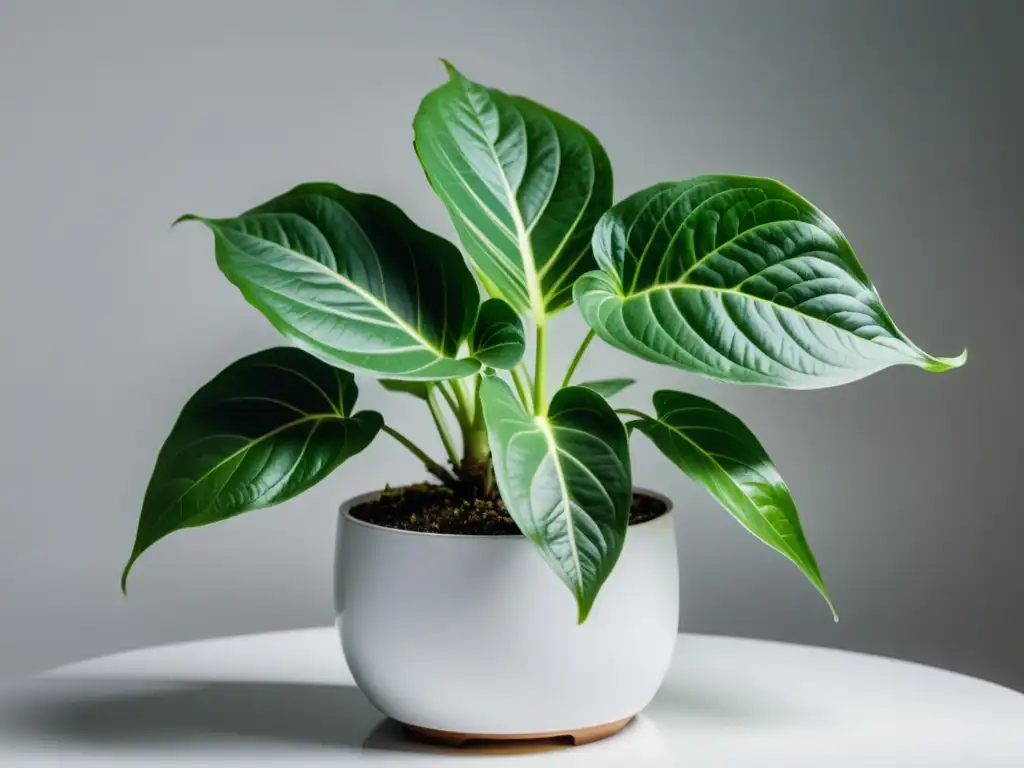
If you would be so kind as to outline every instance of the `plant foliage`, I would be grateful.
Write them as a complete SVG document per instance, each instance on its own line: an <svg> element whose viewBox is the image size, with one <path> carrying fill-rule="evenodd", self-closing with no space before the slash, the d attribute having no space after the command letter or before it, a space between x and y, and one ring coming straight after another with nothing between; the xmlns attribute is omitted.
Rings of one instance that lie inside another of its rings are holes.
<svg viewBox="0 0 1024 768"><path fill-rule="evenodd" d="M230 365L190 398L160 452L142 507L136 540L121 585L138 557L158 540L180 529L201 526L288 500L316 484L384 432L408 449L442 482L501 497L513 520L576 598L579 622L587 618L627 539L632 487L628 435L641 432L685 475L704 488L749 532L796 564L831 606L821 573L801 526L793 496L759 441L737 416L701 397L674 389L655 393L653 414L608 403L635 380L614 378L571 384L577 365L595 337L644 361L730 383L804 389L843 385L897 364L938 372L961 366L967 358L930 356L898 329L844 234L822 211L777 180L727 175L707 175L656 184L613 204L611 162L594 133L545 106L474 82L445 61L450 80L425 96L413 121L415 149L430 184L448 212L462 248L418 226L388 200L325 183L304 184L235 217L183 216L210 228L220 270L293 346L259 352ZM376 378L386 388L427 404L447 460L437 460L374 411L355 412L355 373ZM549 398L547 332L550 319L574 303L591 329L565 371L561 387Z"/></svg>

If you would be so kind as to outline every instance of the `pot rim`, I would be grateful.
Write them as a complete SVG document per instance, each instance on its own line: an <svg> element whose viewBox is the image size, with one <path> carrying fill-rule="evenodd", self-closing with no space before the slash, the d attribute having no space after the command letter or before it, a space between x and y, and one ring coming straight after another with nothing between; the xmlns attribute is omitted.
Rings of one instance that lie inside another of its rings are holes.
<svg viewBox="0 0 1024 768"><path fill-rule="evenodd" d="M414 531L383 526L355 518L351 514L351 508L380 496L386 488L356 495L342 503L339 509L339 516L343 518L346 525L353 524L367 528L390 533L439 539L480 539L488 541L498 541L503 540L517 542L527 539L521 532L517 535L512 534L492 535L428 532L424 531ZM629 525L627 529L642 528L672 516L674 505L670 498L658 492L643 487L633 486L633 492L650 496L666 504L666 510L656 517L634 525Z"/></svg>

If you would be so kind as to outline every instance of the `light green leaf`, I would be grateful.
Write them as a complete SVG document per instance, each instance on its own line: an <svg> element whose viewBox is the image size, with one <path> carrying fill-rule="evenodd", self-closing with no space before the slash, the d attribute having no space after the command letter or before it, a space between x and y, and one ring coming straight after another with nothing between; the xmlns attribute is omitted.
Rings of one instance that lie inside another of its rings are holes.
<svg viewBox="0 0 1024 768"><path fill-rule="evenodd" d="M481 304L470 342L470 355L485 365L501 369L510 369L519 363L525 351L525 339L522 321L510 305L501 299L493 298Z"/></svg>
<svg viewBox="0 0 1024 768"><path fill-rule="evenodd" d="M418 227L391 203L374 196L351 192L330 183L305 184L233 219L210 219L189 215L181 218L203 221L215 235L217 262L224 274L275 327L298 346L333 365L388 378L433 380L465 377L481 368L475 359L453 359L471 330L479 300L478 289L456 246Z"/></svg>
<svg viewBox="0 0 1024 768"><path fill-rule="evenodd" d="M611 379L596 380L584 382L578 385L584 387L591 389L607 399L617 394L635 383L635 379L627 378L609 378Z"/></svg>
<svg viewBox="0 0 1024 768"><path fill-rule="evenodd" d="M450 81L425 97L414 120L415 147L432 187L447 207L465 249L490 291L507 300L518 313L530 312L539 321L571 304L574 280L595 265L589 244L594 225L612 203L612 171L606 154L596 138L582 126L530 100L487 88L466 78L445 61Z"/></svg>
<svg viewBox="0 0 1024 768"><path fill-rule="evenodd" d="M600 589L616 562L626 537L632 493L628 442L624 427L607 402L594 391L581 387L566 387L555 394L546 417L534 417L526 412L507 384L497 377L486 377L481 383L481 397L498 487L510 515L576 597L579 622L584 622Z"/></svg>
<svg viewBox="0 0 1024 768"><path fill-rule="evenodd" d="M892 365L911 364L933 372L961 366L967 357L935 358L922 351L898 330L843 234L822 212L779 182L767 179L730 176L702 176L687 181L659 184L623 200L603 217L594 234L594 250L602 270L586 274L575 286L575 296L585 320L604 341L643 358L728 382L796 388L820 388L854 381Z"/></svg>
<svg viewBox="0 0 1024 768"><path fill-rule="evenodd" d="M325 364L299 349L282 347L265 350L235 362L202 387L186 404L159 455L143 503L134 547L122 577L123 590L132 565L144 551L162 538L181 529L205 525L288 500L318 483L346 459L364 450L384 424L380 414L368 411L352 413L358 391L351 374Z"/></svg>
<svg viewBox="0 0 1024 768"><path fill-rule="evenodd" d="M689 477L706 488L733 517L751 533L796 564L832 607L817 564L805 537L791 493L767 454L751 431L735 416L706 399L676 391L662 390L654 394L657 419L638 413L640 418L626 425L647 435L663 453Z"/></svg>

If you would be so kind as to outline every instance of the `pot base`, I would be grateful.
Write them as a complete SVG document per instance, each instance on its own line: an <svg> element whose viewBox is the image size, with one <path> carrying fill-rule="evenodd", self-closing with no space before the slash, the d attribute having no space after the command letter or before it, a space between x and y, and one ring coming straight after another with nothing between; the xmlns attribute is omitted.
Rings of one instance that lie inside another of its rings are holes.
<svg viewBox="0 0 1024 768"><path fill-rule="evenodd" d="M416 737L424 741L459 747L484 743L521 742L535 742L547 741L577 746L594 742L614 735L622 731L633 719L633 715L613 722L566 731L556 731L520 734L485 734L445 731L405 724L405 728Z"/></svg>

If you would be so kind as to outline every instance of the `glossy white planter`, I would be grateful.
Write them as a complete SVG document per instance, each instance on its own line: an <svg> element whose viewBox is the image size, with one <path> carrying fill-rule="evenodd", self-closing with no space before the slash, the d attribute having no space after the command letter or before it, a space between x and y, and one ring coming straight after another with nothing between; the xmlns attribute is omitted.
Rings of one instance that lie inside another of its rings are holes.
<svg viewBox="0 0 1024 768"><path fill-rule="evenodd" d="M409 532L372 525L352 518L347 510L378 495L369 493L344 505L340 511L335 570L335 602L344 653L358 686L379 710L398 721L421 728L466 734L507 735L567 733L632 718L651 701L668 670L678 630L678 569L672 512L630 528L618 564L600 593L587 621L578 627L573 596L523 536L467 536Z"/></svg>

